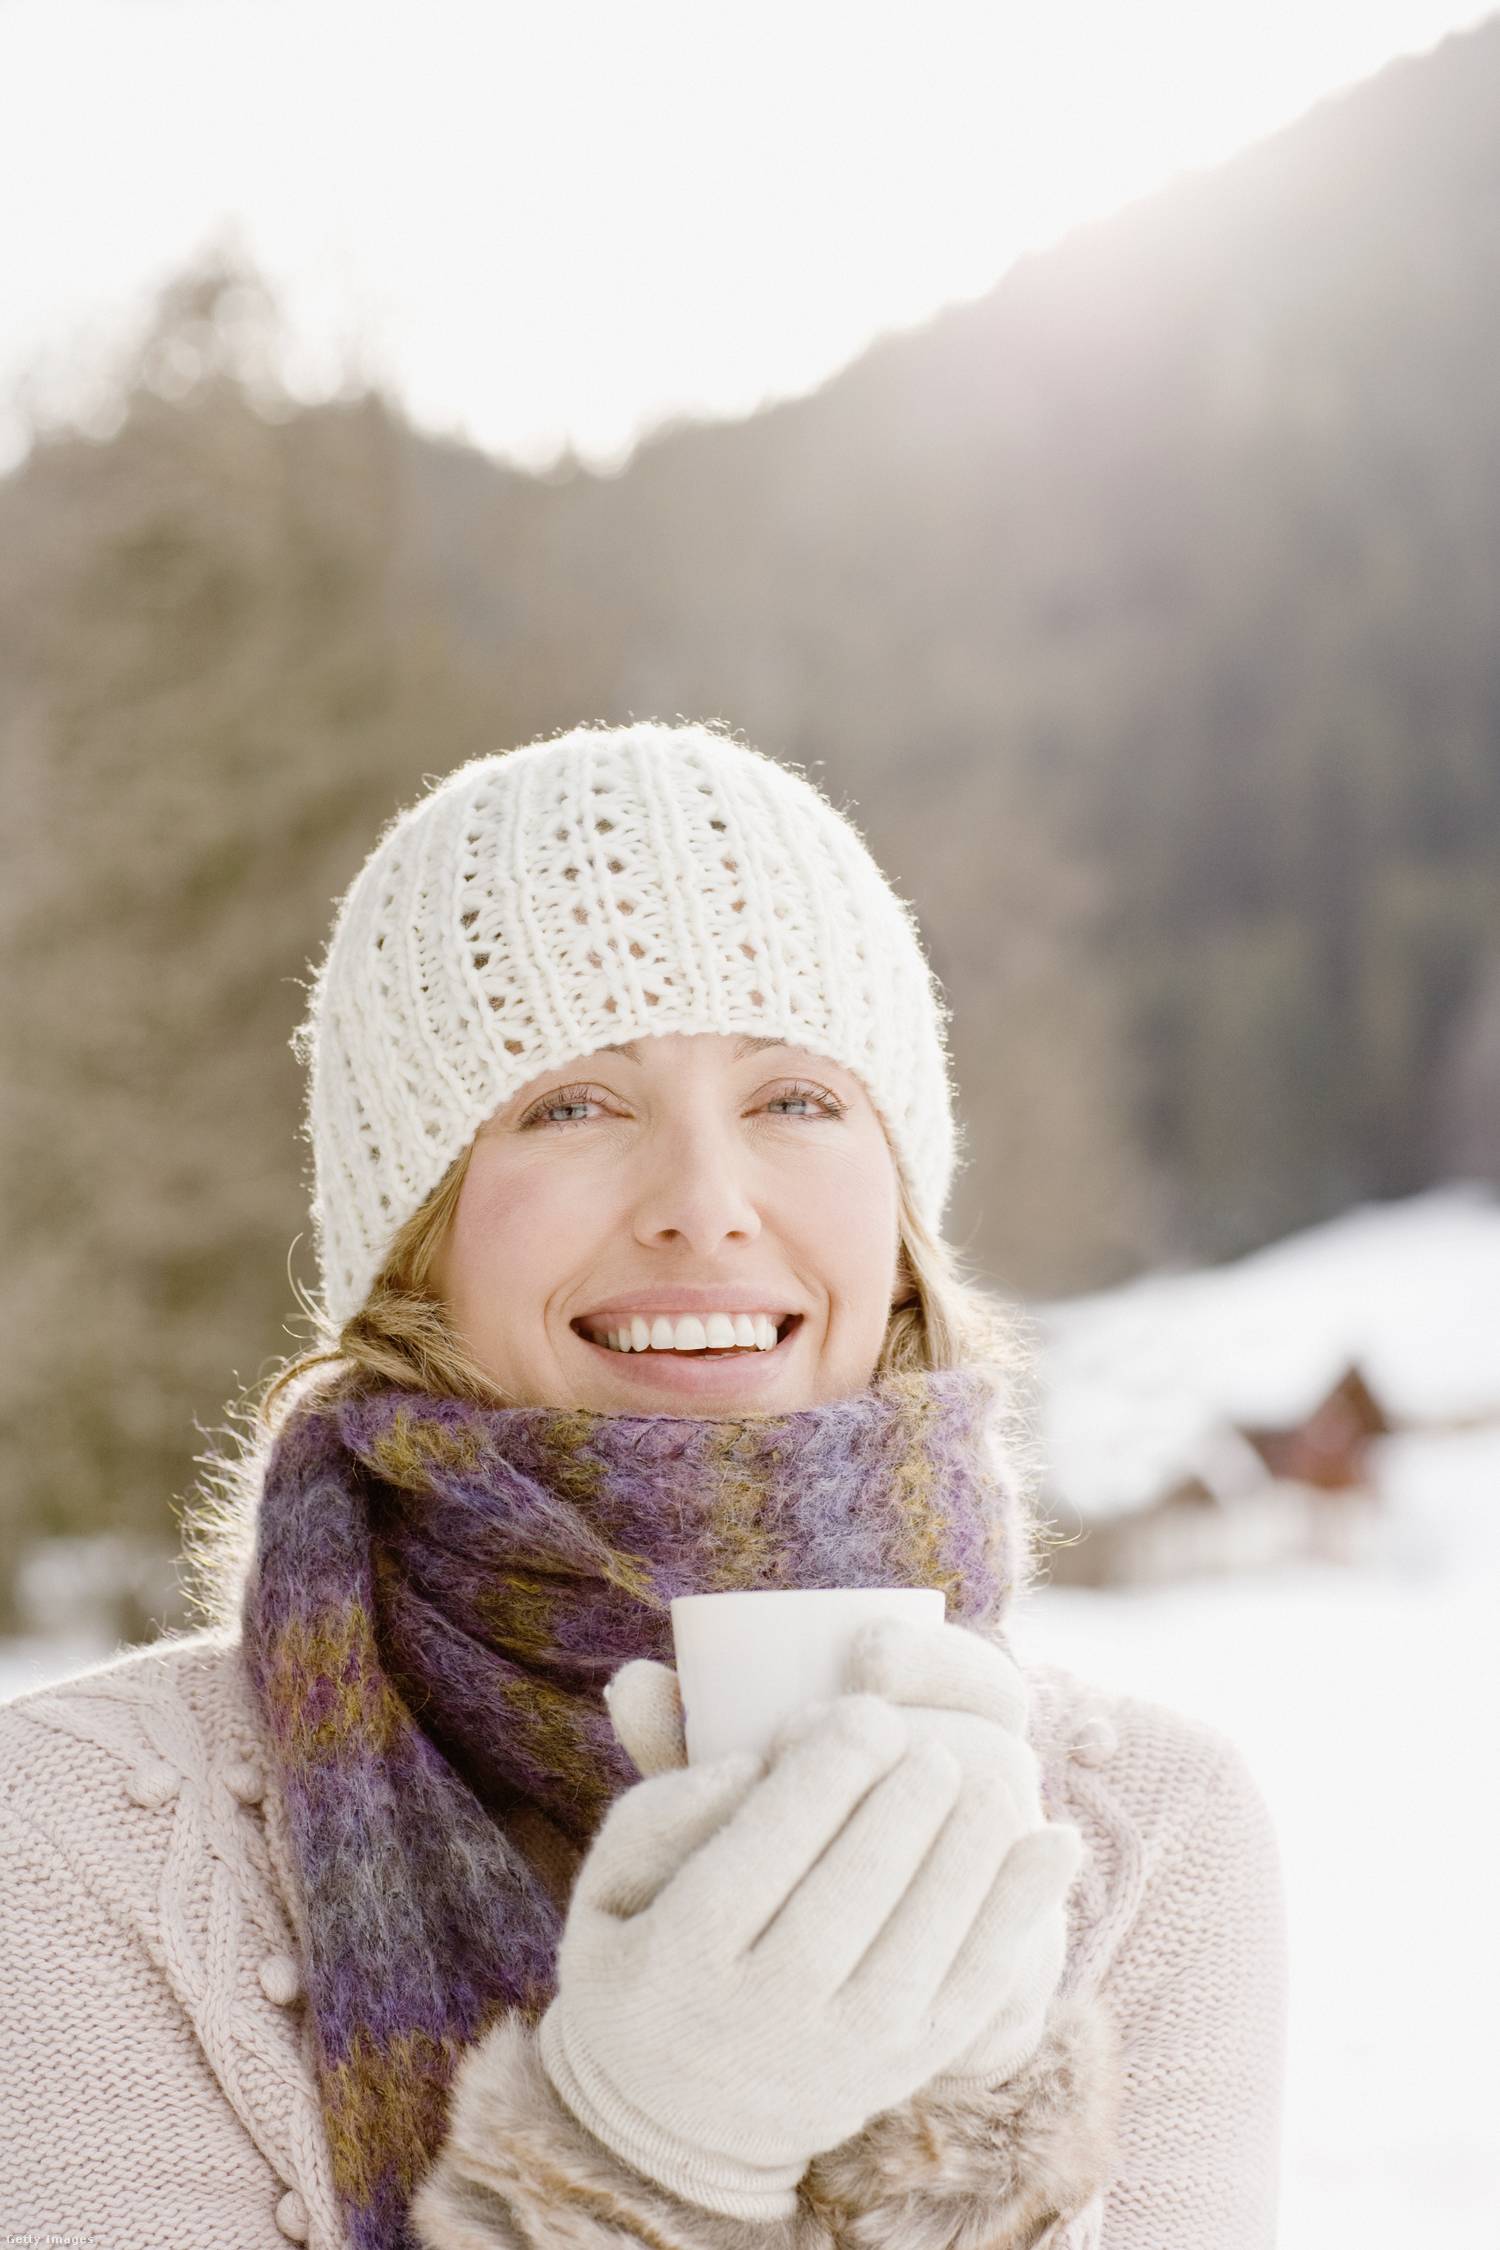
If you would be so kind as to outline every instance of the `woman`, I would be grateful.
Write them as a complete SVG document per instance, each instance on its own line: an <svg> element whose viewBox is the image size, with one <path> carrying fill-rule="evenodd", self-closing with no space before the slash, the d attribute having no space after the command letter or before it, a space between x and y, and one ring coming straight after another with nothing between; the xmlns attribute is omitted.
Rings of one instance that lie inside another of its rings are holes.
<svg viewBox="0 0 1500 2250"><path fill-rule="evenodd" d="M1231 2250L1274 2241L1284 1998L1280 1865L1263 1803L1232 1744L1161 1707L1013 1661L1004 1624L1036 1557L1012 1325L957 1269L939 1231L956 1151L941 1002L913 923L848 821L799 775L705 726L576 730L460 769L390 824L342 903L304 1025L324 1346L283 1369L193 1546L212 1622L5 1707L3 2203L8 2228L144 2250L653 2245ZM685 1764L668 1603L685 1591L843 1585L941 1586L947 1621L923 1631L885 1621L855 1637L840 1697L796 1714L764 1755Z"/></svg>

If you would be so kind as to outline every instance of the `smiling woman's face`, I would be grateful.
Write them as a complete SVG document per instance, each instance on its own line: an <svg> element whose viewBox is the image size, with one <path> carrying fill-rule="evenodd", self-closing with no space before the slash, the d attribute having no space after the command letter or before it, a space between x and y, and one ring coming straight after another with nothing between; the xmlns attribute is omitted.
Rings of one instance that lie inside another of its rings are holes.
<svg viewBox="0 0 1500 2250"><path fill-rule="evenodd" d="M896 1168L881 1122L857 1077L810 1050L726 1034L663 1034L598 1050L533 1078L480 1129L433 1278L470 1354L513 1402L621 1413L709 1415L788 1411L853 1394L872 1380L899 1275L899 1211ZM782 1331L773 1349L759 1348L770 1336L763 1314ZM680 1325L679 1314L703 1320L704 1334Z"/></svg>

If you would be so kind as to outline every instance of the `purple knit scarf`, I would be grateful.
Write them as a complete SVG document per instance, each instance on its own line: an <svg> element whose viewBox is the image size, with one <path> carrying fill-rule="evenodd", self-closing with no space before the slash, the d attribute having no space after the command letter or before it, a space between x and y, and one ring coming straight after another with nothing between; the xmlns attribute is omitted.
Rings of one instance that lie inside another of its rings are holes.
<svg viewBox="0 0 1500 2250"><path fill-rule="evenodd" d="M673 1659L669 1603L678 1594L750 1589L880 1586L942 1588L949 1618L1004 1640L1002 1621L1029 1564L1026 1523L990 1442L995 1378L970 1368L882 1377L863 1393L782 1415L715 1418L616 1415L547 1407L481 1408L395 1387L291 1415L268 1462L242 1625L246 1660L266 1724L306 1913L305 1981L333 2175L353 2250L415 2250L407 2203L443 2139L451 2080L463 2050L506 2010L537 2018L551 1998L562 1914L512 1825L532 1807L582 1850L614 1798L640 1778L613 1734L601 1690L629 1658Z"/></svg>

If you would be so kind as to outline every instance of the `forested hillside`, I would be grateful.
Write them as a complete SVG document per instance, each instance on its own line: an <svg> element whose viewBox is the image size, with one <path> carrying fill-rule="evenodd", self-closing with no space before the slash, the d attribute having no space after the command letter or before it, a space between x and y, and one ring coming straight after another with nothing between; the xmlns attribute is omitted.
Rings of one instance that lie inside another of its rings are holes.
<svg viewBox="0 0 1500 2250"><path fill-rule="evenodd" d="M384 397L307 409L246 383L245 329L272 320L250 275L207 269L167 291L108 440L53 430L0 488L0 731L5 773L0 1130L6 1186L3 1544L102 1523L159 1534L228 1395L294 1343L287 1250L307 1220L297 1072L286 1045L335 901L394 806L464 757L592 718L720 715L844 802L921 918L951 1000L969 1156L949 1224L986 1274L1015 1291L1052 1294L1120 1279L1150 1260L1224 1256L1363 1197L1403 1193L1455 1172L1500 1173L1500 22L1320 107L1295 127L1018 265L987 298L879 345L815 395L736 423L664 430L616 477L527 477L413 431Z"/></svg>

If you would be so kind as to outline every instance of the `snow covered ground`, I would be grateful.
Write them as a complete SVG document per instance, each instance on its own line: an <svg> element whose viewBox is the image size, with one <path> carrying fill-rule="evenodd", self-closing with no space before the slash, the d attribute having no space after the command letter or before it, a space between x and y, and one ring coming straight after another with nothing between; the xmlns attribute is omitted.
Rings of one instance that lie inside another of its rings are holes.
<svg viewBox="0 0 1500 2250"><path fill-rule="evenodd" d="M1194 1714L1229 1733L1249 1760L1278 1825L1286 1876L1292 1984L1281 2250L1389 2250L1431 2240L1450 2250L1495 2250L1500 2241L1500 2067L1492 2028L1500 1997L1500 1924L1495 1913L1500 1623L1500 1202L1484 1188L1459 1186L1358 1210L1204 1274L1161 1274L1052 1308L1046 1458L1102 1517L1151 1484L1159 1456L1228 1413L1273 1419L1302 1410L1354 1358L1404 1431L1376 1442L1373 1474L1386 1503L1383 1524L1358 1566L1297 1564L1141 1590L1041 1589L1015 1619L1017 1651Z"/></svg>
<svg viewBox="0 0 1500 2250"><path fill-rule="evenodd" d="M110 1645L90 1636L65 1639L29 1637L0 1641L0 1701L68 1676L109 1657L112 1652Z"/></svg>
<svg viewBox="0 0 1500 2250"><path fill-rule="evenodd" d="M1292 1983L1281 2250L1409 2250L1413 2242L1441 2242L1446 2250L1493 2250L1500 2241L1500 2071L1493 2025L1500 2000L1500 1920L1495 1911L1497 1638L1500 1615L1500 1429L1385 1440L1381 1470L1394 1510L1385 1558L1357 1571L1307 1566L1141 1593L1042 1588L1015 1621L1018 1654L1063 1663L1086 1678L1175 1706L1224 1729L1244 1751L1277 1821L1286 1876Z"/></svg>
<svg viewBox="0 0 1500 2250"><path fill-rule="evenodd" d="M1357 1566L1299 1565L1140 1591L1041 1589L1014 1618L1018 1653L1063 1664L1090 1680L1162 1701L1217 1725L1239 1744L1269 1801L1282 1844L1293 1960L1281 2250L1403 2250L1432 2241L1447 2250L1495 2250L1500 2240L1500 2066L1493 2026L1500 2001L1500 1923L1494 1904L1500 1666L1500 1357L1500 1223L1463 1198L1357 1213L1241 1265L1254 1304L1229 1276L1189 1280L1194 1319L1177 1324L1177 1297L1158 1276L1129 1304L1128 1332L1137 1339L1149 1305L1174 1320L1173 1347L1151 1376L1217 1395L1226 1359L1264 1375L1278 1329L1267 1302L1279 1267L1284 1303L1335 1364L1354 1336L1405 1413L1485 1415L1479 1427L1409 1431L1377 1442L1376 1473L1388 1506L1378 1544ZM0 1646L0 1696L65 1675L109 1652L84 1640Z"/></svg>

